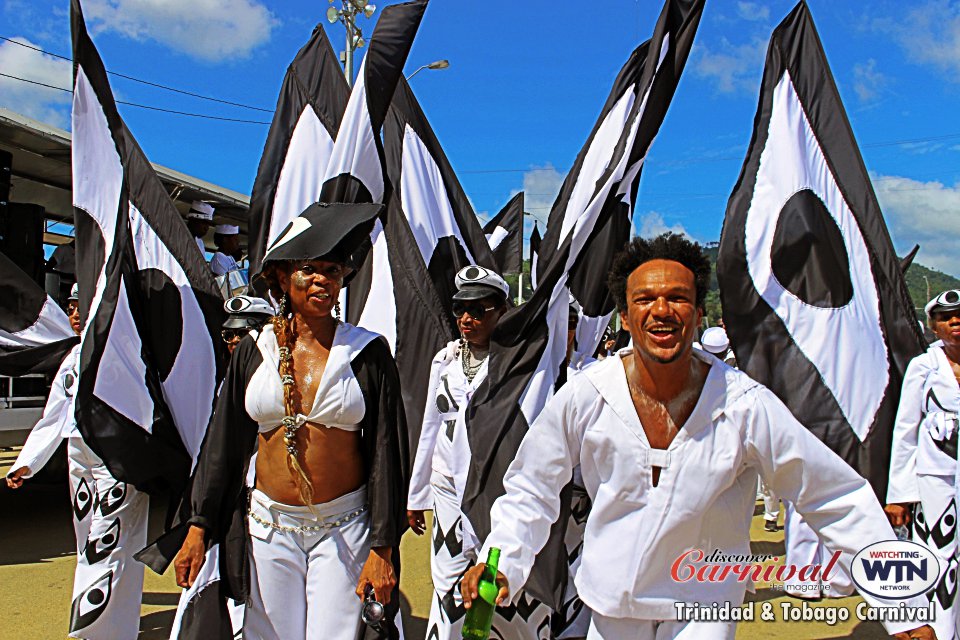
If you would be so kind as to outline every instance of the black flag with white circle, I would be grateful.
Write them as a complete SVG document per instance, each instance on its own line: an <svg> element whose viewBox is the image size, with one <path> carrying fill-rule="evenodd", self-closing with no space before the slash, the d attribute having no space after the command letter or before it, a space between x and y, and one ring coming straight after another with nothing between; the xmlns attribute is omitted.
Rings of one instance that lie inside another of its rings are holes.
<svg viewBox="0 0 960 640"><path fill-rule="evenodd" d="M802 1L774 32L769 45L753 139L738 182L729 201L720 244L717 270L725 324L740 368L773 390L804 425L869 481L882 500L886 493L891 437L903 374L910 359L922 352L923 344L901 269L808 8Z"/></svg>
<svg viewBox="0 0 960 640"><path fill-rule="evenodd" d="M496 260L501 274L516 274L522 271L522 238L524 209L524 192L520 191L482 228Z"/></svg>
<svg viewBox="0 0 960 640"><path fill-rule="evenodd" d="M225 311L214 278L153 168L118 113L102 61L86 30L79 0L71 0L71 17L75 66L72 114L72 160L77 266L81 310L87 317L81 344L76 412L77 425L85 441L103 460L114 477L149 493L180 492L187 481L212 412L215 392L224 372L225 350L219 334Z"/></svg>

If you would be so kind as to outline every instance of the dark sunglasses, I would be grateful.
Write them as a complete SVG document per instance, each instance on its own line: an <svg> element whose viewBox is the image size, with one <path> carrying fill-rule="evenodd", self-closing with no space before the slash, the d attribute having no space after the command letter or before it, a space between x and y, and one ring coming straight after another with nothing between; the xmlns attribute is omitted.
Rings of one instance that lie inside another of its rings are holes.
<svg viewBox="0 0 960 640"><path fill-rule="evenodd" d="M467 303L455 301L452 306L452 313L454 317L458 319L462 317L464 313L468 314L474 319L478 321L482 320L487 312L497 309L496 305L488 308L478 303L472 302Z"/></svg>
<svg viewBox="0 0 960 640"><path fill-rule="evenodd" d="M221 331L221 335L224 342L228 343L237 340L242 339L248 332L249 334L249 329L225 329Z"/></svg>

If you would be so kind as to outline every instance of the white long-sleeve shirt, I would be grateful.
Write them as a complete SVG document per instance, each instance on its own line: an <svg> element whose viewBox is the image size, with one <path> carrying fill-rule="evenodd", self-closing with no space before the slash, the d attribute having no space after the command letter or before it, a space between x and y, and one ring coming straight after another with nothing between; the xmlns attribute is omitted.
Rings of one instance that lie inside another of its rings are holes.
<svg viewBox="0 0 960 640"><path fill-rule="evenodd" d="M74 406L74 395L77 379L77 369L80 345L78 344L68 352L54 378L49 396L41 417L31 431L11 470L15 470L25 466L31 470L24 478L30 478L49 461L63 438L79 435L76 429Z"/></svg>
<svg viewBox="0 0 960 640"><path fill-rule="evenodd" d="M472 395L487 375L487 358L483 362L471 383L464 374L459 354L460 341L451 341L432 360L426 405L408 493L408 510L429 510L434 508L433 496L430 485L431 472L435 471L454 479L458 496L462 496L470 459L469 447L466 443L464 415Z"/></svg>
<svg viewBox="0 0 960 640"><path fill-rule="evenodd" d="M218 251L214 253L210 261L210 270L217 276L224 275L228 272L238 270L240 267L236 260L231 256Z"/></svg>
<svg viewBox="0 0 960 640"><path fill-rule="evenodd" d="M578 374L561 389L531 427L503 481L507 493L495 502L490 516L494 527L478 555L485 558L491 546L501 548L499 568L516 594L528 578L536 555L546 543L551 525L558 517L560 492L577 463L581 465L584 484L593 504L585 529L582 563L574 583L583 602L601 615L620 618L675 619L675 602L742 602L748 585L735 579L722 582L673 581L670 568L683 552L700 548L705 554L717 549L732 554L749 554L749 528L754 507L758 473L775 492L791 502L832 549L843 551L840 562L848 571L852 556L869 543L896 538L868 483L799 423L773 393L744 374L697 350L693 356L712 365L694 410L667 450L652 450L632 403L622 359L628 348ZM657 487L652 485L652 466L662 467ZM891 632L911 628L914 624L886 626ZM926 599L918 598L907 606L926 606Z"/></svg>
<svg viewBox="0 0 960 640"><path fill-rule="evenodd" d="M920 501L917 474L944 476L953 479L957 468L956 454L944 453L944 448L957 450L958 413L960 409L960 387L942 347L931 345L927 351L911 360L904 377L893 437L889 482L887 497L887 503L911 503Z"/></svg>

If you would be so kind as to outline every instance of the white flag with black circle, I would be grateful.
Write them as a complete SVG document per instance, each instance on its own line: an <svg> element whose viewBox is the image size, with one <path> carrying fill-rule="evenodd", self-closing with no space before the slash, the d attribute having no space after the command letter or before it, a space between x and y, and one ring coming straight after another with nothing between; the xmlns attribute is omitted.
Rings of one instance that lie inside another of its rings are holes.
<svg viewBox="0 0 960 640"><path fill-rule="evenodd" d="M804 425L869 480L880 497L886 494L891 432L903 374L910 359L923 351L922 340L896 255L806 3L801 2L774 32L769 46L753 138L738 182L729 201L721 239L717 269L725 324L740 368L773 390Z"/></svg>

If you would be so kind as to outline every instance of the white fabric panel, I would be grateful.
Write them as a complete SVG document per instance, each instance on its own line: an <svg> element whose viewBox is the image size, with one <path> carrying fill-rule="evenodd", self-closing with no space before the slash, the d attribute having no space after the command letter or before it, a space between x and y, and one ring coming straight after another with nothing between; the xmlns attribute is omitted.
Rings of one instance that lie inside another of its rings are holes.
<svg viewBox="0 0 960 640"><path fill-rule="evenodd" d="M794 88L789 73L785 74L775 89L767 143L761 155L753 198L747 213L745 240L749 271L757 291L781 319L798 347L816 368L860 441L867 437L889 381L889 367L881 325L878 294L872 275L868 249L855 219L836 183ZM853 298L842 308L820 308L809 305L784 288L774 275L771 259L777 216L786 202L795 194L808 188L821 199L840 229L849 259L849 273L853 286Z"/></svg>
<svg viewBox="0 0 960 640"><path fill-rule="evenodd" d="M509 231L501 226L497 226L491 234L487 234L485 235L491 250L496 250L506 237L507 238Z"/></svg>
<svg viewBox="0 0 960 640"><path fill-rule="evenodd" d="M33 325L21 331L9 332L0 329L0 345L16 347L21 346L40 346L69 338L75 335L70 325L67 315L48 294L37 320Z"/></svg>
<svg viewBox="0 0 960 640"><path fill-rule="evenodd" d="M374 203L382 202L384 190L382 167L368 110L365 83L365 71L366 59L363 60L355 86L352 91L332 151L323 182L342 174L351 174L362 182L370 193Z"/></svg>
<svg viewBox="0 0 960 640"><path fill-rule="evenodd" d="M73 205L89 214L99 226L104 240L103 268L99 274L92 300L89 316L93 318L101 300L106 282L106 271L107 258L113 251L124 171L108 123L96 95L82 68L77 66L71 118L72 130L72 145Z"/></svg>
<svg viewBox="0 0 960 640"><path fill-rule="evenodd" d="M592 357L596 351L605 330L609 325L613 312L613 311L601 317L594 317L581 314L578 323L576 333L576 353L584 357Z"/></svg>
<svg viewBox="0 0 960 640"><path fill-rule="evenodd" d="M146 386L146 368L141 356L142 345L137 328L130 312L125 280L121 275L117 305L106 339L94 387L94 395L146 431L152 432L153 412L154 403Z"/></svg>
<svg viewBox="0 0 960 640"><path fill-rule="evenodd" d="M289 222L309 205L318 200L323 182L324 173L332 153L334 142L324 126L317 117L312 107L308 104L304 108L293 131L277 183L266 244L269 248Z"/></svg>
<svg viewBox="0 0 960 640"><path fill-rule="evenodd" d="M407 218L425 265L428 265L440 238L455 236L463 247L470 263L475 263L458 225L445 187L440 169L426 146L412 128L407 124L404 134L400 191L402 208Z"/></svg>
<svg viewBox="0 0 960 640"><path fill-rule="evenodd" d="M396 352L397 329L396 325L397 315L393 281L386 238L381 220L378 218L371 233L373 270L370 290L363 310L359 319L358 326L382 335L387 339L392 354Z"/></svg>
<svg viewBox="0 0 960 640"><path fill-rule="evenodd" d="M185 447L195 462L211 414L216 384L216 367L215 354L202 312L183 268L132 203L129 210L131 230L139 270L156 269L166 274L178 289L181 301L180 317L165 316L164 322L179 322L182 328L182 337L179 351L169 375L161 382L165 401L170 409L177 429Z"/></svg>

